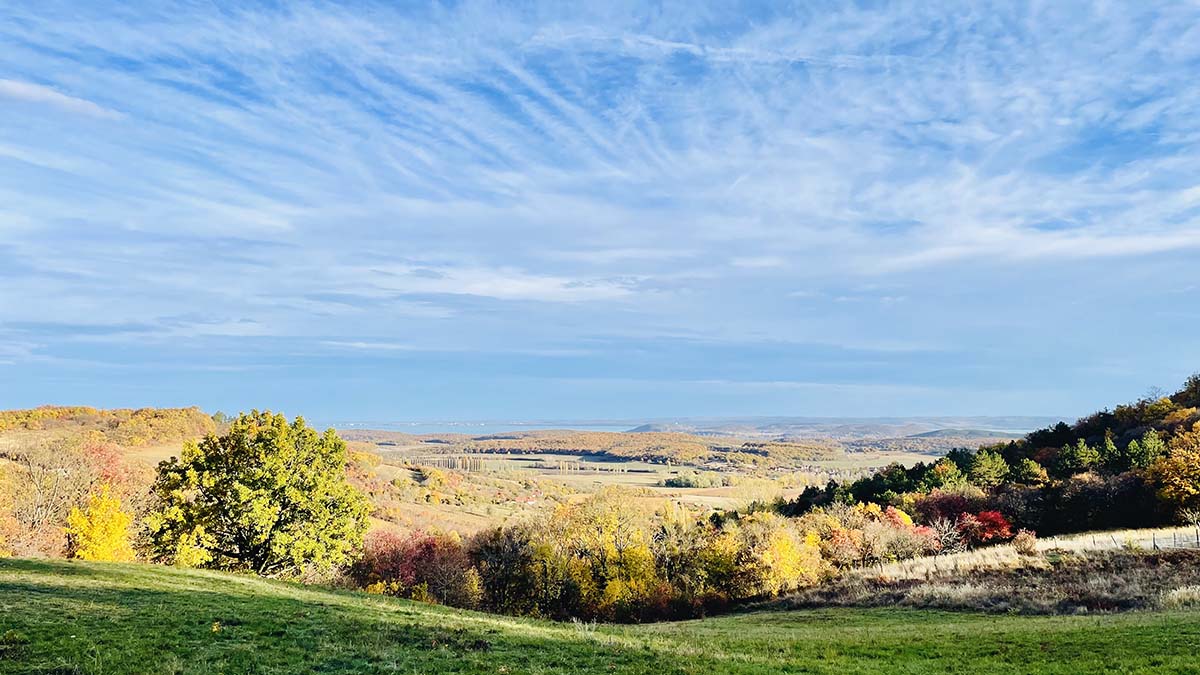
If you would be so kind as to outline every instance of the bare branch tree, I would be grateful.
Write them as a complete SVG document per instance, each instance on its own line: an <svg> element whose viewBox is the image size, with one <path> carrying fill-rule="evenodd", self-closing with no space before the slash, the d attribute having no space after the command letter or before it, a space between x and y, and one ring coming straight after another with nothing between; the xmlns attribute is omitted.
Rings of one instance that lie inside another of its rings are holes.
<svg viewBox="0 0 1200 675"><path fill-rule="evenodd" d="M955 553L964 550L965 544L961 533L953 520L946 518L938 518L931 523L930 527L934 534L934 538L938 545L938 550L935 556L945 553Z"/></svg>
<svg viewBox="0 0 1200 675"><path fill-rule="evenodd" d="M1196 541L1198 546L1200 546L1200 508L1185 508L1180 510L1179 514L1184 523L1191 525L1194 529L1196 533Z"/></svg>

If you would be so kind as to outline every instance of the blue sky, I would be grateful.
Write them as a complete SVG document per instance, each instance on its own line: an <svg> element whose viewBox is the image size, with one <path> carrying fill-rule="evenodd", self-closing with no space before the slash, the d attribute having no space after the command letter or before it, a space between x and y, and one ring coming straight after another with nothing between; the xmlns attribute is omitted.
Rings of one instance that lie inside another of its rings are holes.
<svg viewBox="0 0 1200 675"><path fill-rule="evenodd" d="M62 402L118 406L199 404L209 410L266 407L323 419L571 418L745 415L1079 414L1175 384L1200 367L1200 9L1192 3L795 3L379 3L47 3L0 7L0 408Z"/></svg>

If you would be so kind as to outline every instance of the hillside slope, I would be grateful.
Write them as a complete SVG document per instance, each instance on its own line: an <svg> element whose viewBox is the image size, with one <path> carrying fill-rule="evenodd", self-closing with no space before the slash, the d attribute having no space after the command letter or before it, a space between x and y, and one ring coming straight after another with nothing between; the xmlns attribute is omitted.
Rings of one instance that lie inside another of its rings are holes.
<svg viewBox="0 0 1200 675"><path fill-rule="evenodd" d="M136 565L112 565L0 559L0 673L553 673L747 673L814 672L819 673L922 672L1059 673L1100 671L1172 673L1194 672L1196 643L1200 642L1200 613L1136 613L1102 616L1044 617L995 616L911 610L839 610L762 612L671 624L593 628L491 616L402 601L209 572Z"/></svg>
<svg viewBox="0 0 1200 675"><path fill-rule="evenodd" d="M101 409L81 406L44 406L33 409L0 411L0 432L17 431L37 431L58 432L62 435L97 433L108 441L130 447L196 438L216 431L216 424L213 418L196 407L184 408Z"/></svg>

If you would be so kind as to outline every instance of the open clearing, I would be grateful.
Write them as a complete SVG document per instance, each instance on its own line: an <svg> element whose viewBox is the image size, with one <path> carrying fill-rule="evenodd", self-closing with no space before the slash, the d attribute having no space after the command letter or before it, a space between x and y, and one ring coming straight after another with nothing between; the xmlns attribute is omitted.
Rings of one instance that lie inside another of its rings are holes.
<svg viewBox="0 0 1200 675"><path fill-rule="evenodd" d="M386 598L224 574L141 565L92 564L58 561L0 560L0 673L578 673L960 673L1195 672L1195 655L1200 646L1200 612L1134 612L1114 615L1033 617L895 609L840 609L757 612L704 620L639 626L578 626L492 616Z"/></svg>

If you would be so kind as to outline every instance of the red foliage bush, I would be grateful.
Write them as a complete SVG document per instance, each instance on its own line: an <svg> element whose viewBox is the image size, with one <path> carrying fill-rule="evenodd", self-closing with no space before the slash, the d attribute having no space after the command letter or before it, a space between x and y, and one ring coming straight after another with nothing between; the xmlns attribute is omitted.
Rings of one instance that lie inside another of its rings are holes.
<svg viewBox="0 0 1200 675"><path fill-rule="evenodd" d="M390 532L374 532L367 535L362 558L350 569L351 576L360 586L368 588L374 587L385 593L469 607L478 601L477 576L465 547L457 537L414 532L406 536Z"/></svg>
<svg viewBox="0 0 1200 675"><path fill-rule="evenodd" d="M99 481L119 489L131 480L131 469L124 459L123 453L120 446L101 440L89 440L82 445L80 449L87 463Z"/></svg>
<svg viewBox="0 0 1200 675"><path fill-rule="evenodd" d="M363 555L350 569L350 575L359 585L365 587L372 584L399 578L406 554L408 537L389 531L372 531L365 536Z"/></svg>
<svg viewBox="0 0 1200 675"><path fill-rule="evenodd" d="M932 492L918 499L914 506L921 522L930 523L942 519L957 521L962 515L971 511L976 507L973 500L963 494L955 492L948 492L935 488Z"/></svg>
<svg viewBox="0 0 1200 675"><path fill-rule="evenodd" d="M972 545L979 545L991 543L997 543L1011 539L1013 535L1011 523L998 511L990 510L980 512L974 515L967 513L962 514L958 521L958 529L965 539Z"/></svg>

